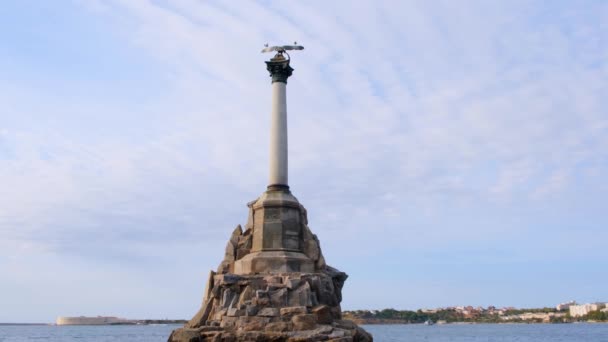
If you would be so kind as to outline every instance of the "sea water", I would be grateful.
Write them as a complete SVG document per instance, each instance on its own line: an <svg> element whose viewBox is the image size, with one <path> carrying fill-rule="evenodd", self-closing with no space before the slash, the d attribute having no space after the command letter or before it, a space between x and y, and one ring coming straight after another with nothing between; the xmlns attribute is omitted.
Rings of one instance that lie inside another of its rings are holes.
<svg viewBox="0 0 608 342"><path fill-rule="evenodd" d="M428 326L422 325L368 325L363 327L374 335L374 341L381 342L397 341L410 342L541 342L608 342L608 324L591 324L582 323L578 324L453 324ZM165 342L173 329L180 327L179 325L133 325L131 326L0 326L0 342L17 342L28 341L51 342L114 342L118 341L149 342Z"/></svg>

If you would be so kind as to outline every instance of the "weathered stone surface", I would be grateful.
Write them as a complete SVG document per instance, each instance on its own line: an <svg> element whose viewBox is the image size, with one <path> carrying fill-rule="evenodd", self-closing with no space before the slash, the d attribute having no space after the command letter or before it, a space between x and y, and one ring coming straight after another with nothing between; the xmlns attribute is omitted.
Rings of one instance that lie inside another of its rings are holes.
<svg viewBox="0 0 608 342"><path fill-rule="evenodd" d="M214 287L214 277L216 274L212 269L209 273L206 284L205 289L204 295L202 303L206 303L208 299L212 296L212 291Z"/></svg>
<svg viewBox="0 0 608 342"><path fill-rule="evenodd" d="M237 248L240 238L243 233L242 229L240 225L238 225L233 232L229 241L228 241L225 249L225 253L223 261L220 264L218 268L218 273L222 274L225 273L234 272L234 263L237 259Z"/></svg>
<svg viewBox="0 0 608 342"><path fill-rule="evenodd" d="M316 324L316 319L315 315L309 314L303 314L301 315L295 315L291 318L294 328L294 330L310 330L315 328Z"/></svg>
<svg viewBox="0 0 608 342"><path fill-rule="evenodd" d="M265 307L267 308L263 308L258 311L257 315L263 317L276 317L280 315L280 310L279 308L269 307Z"/></svg>
<svg viewBox="0 0 608 342"><path fill-rule="evenodd" d="M235 247L238 243L239 239L243 234L243 231L241 225L239 224L234 230L232 234L231 235L230 241Z"/></svg>
<svg viewBox="0 0 608 342"><path fill-rule="evenodd" d="M330 340L329 338L328 342L353 342L353 338L349 336L339 337L333 337L329 336Z"/></svg>
<svg viewBox="0 0 608 342"><path fill-rule="evenodd" d="M344 337L346 335L344 330L335 328L337 329L333 329L333 330L328 336L329 339L336 339Z"/></svg>
<svg viewBox="0 0 608 342"><path fill-rule="evenodd" d="M335 329L330 325L317 325L317 328L314 329L314 333L316 334L325 335L329 335Z"/></svg>
<svg viewBox="0 0 608 342"><path fill-rule="evenodd" d="M237 330L248 331L263 331L265 326L270 322L269 318L263 317L239 317L236 326Z"/></svg>
<svg viewBox="0 0 608 342"><path fill-rule="evenodd" d="M198 331L202 333L203 332L220 332L224 330L221 327L217 326L204 326L199 328L198 327Z"/></svg>
<svg viewBox="0 0 608 342"><path fill-rule="evenodd" d="M281 276L273 275L268 275L270 276L266 276L262 279L269 285L274 284L282 284L282 278Z"/></svg>
<svg viewBox="0 0 608 342"><path fill-rule="evenodd" d="M237 332L236 337L238 341L257 342L285 342L287 338L284 333L278 332L273 332L251 331L243 331L241 332Z"/></svg>
<svg viewBox="0 0 608 342"><path fill-rule="evenodd" d="M319 259L320 253L320 248L318 242L308 227L309 226L303 226L303 248L304 254L306 254L311 260L316 261Z"/></svg>
<svg viewBox="0 0 608 342"><path fill-rule="evenodd" d="M286 307L280 308L280 315L283 316L291 316L295 315L306 314L308 309L304 306L296 306L294 307Z"/></svg>
<svg viewBox="0 0 608 342"><path fill-rule="evenodd" d="M227 328L233 328L236 324L238 317L233 317L223 316L221 320L220 327Z"/></svg>
<svg viewBox="0 0 608 342"><path fill-rule="evenodd" d="M335 320L332 325L337 328L345 330L353 330L357 328L357 326L353 321L349 320Z"/></svg>
<svg viewBox="0 0 608 342"><path fill-rule="evenodd" d="M335 291L334 285L332 280L329 276L324 275L320 276L315 276L310 279L310 284L312 289L316 294L318 300L320 304L324 304L330 306L334 306L338 305L340 301L339 301Z"/></svg>
<svg viewBox="0 0 608 342"><path fill-rule="evenodd" d="M252 287L249 285L247 285L241 293L239 299L238 303L239 307L243 305L246 305L246 302L250 302L254 295L254 291Z"/></svg>
<svg viewBox="0 0 608 342"><path fill-rule="evenodd" d="M236 249L236 260L242 259L243 257L251 252L252 244L252 230L248 229L243 235L239 237L239 240Z"/></svg>
<svg viewBox="0 0 608 342"><path fill-rule="evenodd" d="M272 323L268 323L265 327L265 331L282 332L288 331L292 329L293 325L291 323L287 322L270 322Z"/></svg>
<svg viewBox="0 0 608 342"><path fill-rule="evenodd" d="M336 269L330 266L326 266L325 268L325 272L331 277L334 284L334 291L338 302L342 302L342 294L341 292L344 284L348 276L347 274Z"/></svg>
<svg viewBox="0 0 608 342"><path fill-rule="evenodd" d="M226 309L233 307L235 307L238 302L239 296L239 294L230 288L226 288L223 293L222 298L220 304L221 308Z"/></svg>
<svg viewBox="0 0 608 342"><path fill-rule="evenodd" d="M288 293L288 289L284 288L269 293L270 302L270 306L271 305L275 307L283 307L287 305Z"/></svg>
<svg viewBox="0 0 608 342"><path fill-rule="evenodd" d="M200 333L198 329L182 328L181 329L177 329L172 332L168 340L170 342L200 342Z"/></svg>
<svg viewBox="0 0 608 342"><path fill-rule="evenodd" d="M288 293L288 298L287 305L292 306L304 306L309 307L313 305L311 293L311 288L308 282L303 282L298 288L294 289Z"/></svg>
<svg viewBox="0 0 608 342"><path fill-rule="evenodd" d="M354 336L353 337L353 341L356 342L373 342L373 338L372 335L360 327L356 327L356 332Z"/></svg>
<svg viewBox="0 0 608 342"><path fill-rule="evenodd" d="M326 305L319 305L312 309L312 313L316 316L317 322L317 323L322 324L331 324L333 321L333 316L330 307Z"/></svg>
<svg viewBox="0 0 608 342"><path fill-rule="evenodd" d="M257 315L258 311L259 311L259 307L256 305L250 304L252 305L247 305L245 311L247 316L253 316Z"/></svg>
<svg viewBox="0 0 608 342"><path fill-rule="evenodd" d="M303 281L299 278L292 278L288 277L288 278L284 280L284 285L285 283L286 288L290 289L294 289L298 287L299 287L302 282Z"/></svg>
<svg viewBox="0 0 608 342"><path fill-rule="evenodd" d="M235 284L243 280L243 277L240 276L235 274L229 273L225 274L223 274L215 276L214 279L215 282L220 285L226 285Z"/></svg>
<svg viewBox="0 0 608 342"><path fill-rule="evenodd" d="M240 316L244 316L245 314L245 310L241 310L236 308L229 308L227 311L227 316L231 317Z"/></svg>
<svg viewBox="0 0 608 342"><path fill-rule="evenodd" d="M331 313L334 320L340 320L342 319L342 315L341 306L339 305L335 306L330 308Z"/></svg>
<svg viewBox="0 0 608 342"><path fill-rule="evenodd" d="M234 267L234 272L239 274L272 273L270 272L285 273L300 272L309 273L314 272L314 263L307 257L303 253L285 250L266 250L251 253L246 255L241 259L235 262Z"/></svg>
<svg viewBox="0 0 608 342"><path fill-rule="evenodd" d="M217 321L221 321L224 316L226 316L227 312L227 309L221 309L217 308L220 309L213 313L213 320Z"/></svg>

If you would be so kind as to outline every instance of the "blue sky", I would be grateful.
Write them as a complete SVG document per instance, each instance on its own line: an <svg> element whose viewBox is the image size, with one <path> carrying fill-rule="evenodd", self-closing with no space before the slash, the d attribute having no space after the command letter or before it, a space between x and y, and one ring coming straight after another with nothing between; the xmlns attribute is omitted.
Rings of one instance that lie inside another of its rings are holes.
<svg viewBox="0 0 608 342"><path fill-rule="evenodd" d="M260 51L264 44L300 42L307 49L293 54L294 73L288 84L291 189L308 210L311 229L319 236L327 262L351 275L344 289L343 309L412 309L454 305L549 306L565 301L608 301L606 268L608 163L608 4L604 1L516 1L240 2L233 1L11 1L0 7L0 261L0 321L51 322L57 315L114 315L133 318L190 318L199 306L208 270L217 268L231 230L246 221L247 204L265 189L267 177L270 83Z"/></svg>

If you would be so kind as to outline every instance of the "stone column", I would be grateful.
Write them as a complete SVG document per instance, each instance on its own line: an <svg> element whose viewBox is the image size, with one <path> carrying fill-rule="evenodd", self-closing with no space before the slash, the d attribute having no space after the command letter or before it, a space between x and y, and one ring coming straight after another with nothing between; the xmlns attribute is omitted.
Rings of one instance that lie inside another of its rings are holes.
<svg viewBox="0 0 608 342"><path fill-rule="evenodd" d="M288 144L287 121L286 88L287 78L292 75L293 69L289 66L289 61L280 53L267 62L267 68L272 78L272 101L270 143L270 154L269 158L270 162L269 182L268 189L271 190L288 189Z"/></svg>
<svg viewBox="0 0 608 342"><path fill-rule="evenodd" d="M266 63L272 79L272 108L270 140L270 172L268 189L254 202L250 204L250 222L248 226L252 227L252 235L251 252L234 263L234 273L239 274L268 273L303 272L314 272L315 268L313 260L303 253L304 247L304 230L306 226L305 209L291 193L288 184L287 118L286 101L286 87L287 79L293 71L283 53L279 53Z"/></svg>

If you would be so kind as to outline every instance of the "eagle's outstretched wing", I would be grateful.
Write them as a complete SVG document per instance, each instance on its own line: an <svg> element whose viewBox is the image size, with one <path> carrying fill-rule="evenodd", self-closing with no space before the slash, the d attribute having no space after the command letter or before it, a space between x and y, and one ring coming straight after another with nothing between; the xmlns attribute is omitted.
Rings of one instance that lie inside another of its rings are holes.
<svg viewBox="0 0 608 342"><path fill-rule="evenodd" d="M297 45L285 45L283 46L277 46L265 47L261 52L263 53L270 52L274 51L283 52L287 50L303 50L304 48L303 46Z"/></svg>
<svg viewBox="0 0 608 342"><path fill-rule="evenodd" d="M282 47L278 46L273 46L269 47L265 47L261 52L263 53L275 51L279 51Z"/></svg>
<svg viewBox="0 0 608 342"><path fill-rule="evenodd" d="M303 50L304 48L303 46L297 45L285 45L281 47L285 50Z"/></svg>

